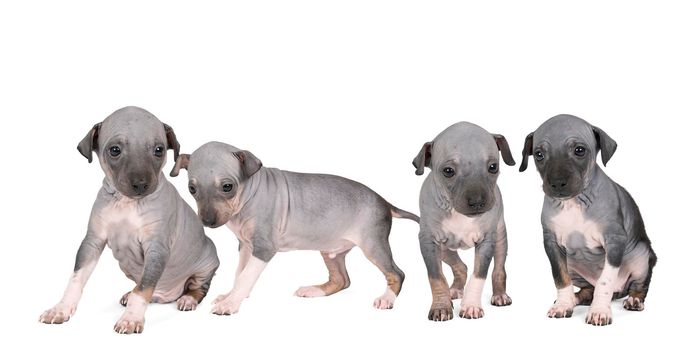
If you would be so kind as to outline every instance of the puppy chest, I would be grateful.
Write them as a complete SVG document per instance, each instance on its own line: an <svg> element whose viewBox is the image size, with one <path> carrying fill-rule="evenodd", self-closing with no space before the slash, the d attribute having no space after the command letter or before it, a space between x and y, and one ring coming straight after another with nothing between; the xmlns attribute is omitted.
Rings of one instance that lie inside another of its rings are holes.
<svg viewBox="0 0 700 350"><path fill-rule="evenodd" d="M552 216L549 223L549 227L554 233L557 239L559 245L571 250L586 249L592 249L601 247L603 242L602 233L598 224L594 221L587 218L583 207L579 204L570 200L564 202L560 211Z"/></svg>
<svg viewBox="0 0 700 350"><path fill-rule="evenodd" d="M473 247L482 240L483 234L481 227L481 221L477 218L473 218L454 212L442 221L441 226L441 232L437 233L435 238L439 242L443 244L448 248L453 250L458 249L465 249Z"/></svg>

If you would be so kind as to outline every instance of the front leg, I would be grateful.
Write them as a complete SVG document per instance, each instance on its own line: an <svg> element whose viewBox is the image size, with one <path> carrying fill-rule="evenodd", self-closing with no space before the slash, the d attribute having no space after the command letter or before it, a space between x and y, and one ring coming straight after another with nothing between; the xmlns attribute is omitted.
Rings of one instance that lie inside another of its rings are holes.
<svg viewBox="0 0 700 350"><path fill-rule="evenodd" d="M167 243L168 237L157 233L153 233L150 240L144 242L144 267L141 279L137 285L128 296L125 310L121 317L114 326L114 330L121 334L141 333L144 329L145 317L145 313L147 306L150 302L155 288L164 270L169 258L170 251Z"/></svg>
<svg viewBox="0 0 700 350"><path fill-rule="evenodd" d="M625 247L626 236L621 227L615 230L608 230L604 235L604 246L606 254L604 267L594 289L593 299L586 318L586 322L591 325L602 326L612 324L612 318L611 303L616 286L615 286L618 276L624 253Z"/></svg>
<svg viewBox="0 0 700 350"><path fill-rule="evenodd" d="M507 254L508 245L506 232L504 223L501 223L499 230L498 238L495 243L494 262L494 267L492 273L492 288L493 294L491 300L491 304L495 306L504 306L511 305L512 301L506 292L506 279L505 262Z"/></svg>
<svg viewBox="0 0 700 350"><path fill-rule="evenodd" d="M62 299L53 307L43 313L40 317L39 321L43 323L52 324L59 324L68 321L75 311L82 294L83 289L95 267L106 244L106 238L97 236L93 231L89 231L83 240L77 253L75 262L74 271L70 278Z"/></svg>
<svg viewBox="0 0 700 350"><path fill-rule="evenodd" d="M234 281L234 286L235 286L241 273L247 264L250 259L252 255L252 248L249 243L245 243L239 240L239 261L235 272ZM215 304L228 297L231 292L219 295L214 300L211 304Z"/></svg>
<svg viewBox="0 0 700 350"><path fill-rule="evenodd" d="M442 271L441 263L440 248L431 233L421 230L419 234L419 240L421 252L426 266L430 285L433 299L428 317L429 320L438 321L446 321L453 318L453 307L450 295L450 291L445 277Z"/></svg>
<svg viewBox="0 0 700 350"><path fill-rule="evenodd" d="M487 277L489 266L494 255L496 243L492 240L484 240L476 245L474 256L474 270L465 288L464 295L461 303L459 316L463 318L472 319L480 318L484 316L483 309L481 303L481 298L486 277Z"/></svg>
<svg viewBox="0 0 700 350"><path fill-rule="evenodd" d="M550 309L547 317L554 318L570 317L573 313L573 309L576 303L572 283L568 271L566 254L562 247L557 244L555 233L544 227L544 248L550 262L553 277L557 291L557 298L554 304Z"/></svg>
<svg viewBox="0 0 700 350"><path fill-rule="evenodd" d="M275 252L268 248L260 248L253 245L252 254L248 257L244 267L236 277L233 288L228 294L220 296L213 302L213 306L211 312L218 315L230 315L238 312L242 301L248 297L254 285L269 261L274 256Z"/></svg>

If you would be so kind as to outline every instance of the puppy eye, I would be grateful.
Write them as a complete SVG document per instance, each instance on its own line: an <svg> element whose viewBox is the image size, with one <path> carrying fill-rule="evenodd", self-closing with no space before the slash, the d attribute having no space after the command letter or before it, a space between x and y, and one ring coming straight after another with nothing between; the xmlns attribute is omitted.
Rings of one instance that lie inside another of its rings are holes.
<svg viewBox="0 0 700 350"><path fill-rule="evenodd" d="M493 174L496 174L498 171L498 165L497 163L493 163L489 165L488 171Z"/></svg>
<svg viewBox="0 0 700 350"><path fill-rule="evenodd" d="M585 148L581 146L577 146L574 151L575 155L581 157L585 155L586 150Z"/></svg>
<svg viewBox="0 0 700 350"><path fill-rule="evenodd" d="M189 188L189 192L192 194L195 194L196 193L196 189L193 185L189 185L188 190Z"/></svg>
<svg viewBox="0 0 700 350"><path fill-rule="evenodd" d="M453 168L449 167L445 167L442 171L444 176L448 178L454 177L455 171Z"/></svg>
<svg viewBox="0 0 700 350"><path fill-rule="evenodd" d="M117 146L113 146L109 148L109 153L112 157L116 157L120 155L121 153L121 149Z"/></svg>
<svg viewBox="0 0 700 350"><path fill-rule="evenodd" d="M544 159L544 155L543 152L539 151L536 151L534 154L535 159L538 161L542 161Z"/></svg>
<svg viewBox="0 0 700 350"><path fill-rule="evenodd" d="M157 146L154 151L154 155L157 157L162 157L164 153L164 147L162 146Z"/></svg>
<svg viewBox="0 0 700 350"><path fill-rule="evenodd" d="M233 185L229 183L223 185L223 192L231 192L233 188Z"/></svg>

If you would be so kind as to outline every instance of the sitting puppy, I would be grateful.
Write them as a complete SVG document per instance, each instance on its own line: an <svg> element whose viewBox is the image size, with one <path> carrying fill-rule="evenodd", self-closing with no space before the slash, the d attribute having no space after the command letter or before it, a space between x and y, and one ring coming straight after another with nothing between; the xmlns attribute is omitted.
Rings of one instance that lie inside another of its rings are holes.
<svg viewBox="0 0 700 350"><path fill-rule="evenodd" d="M298 288L295 294L301 297L316 297L330 295L348 287L350 282L345 265L345 256L351 248L358 245L368 259L378 267L386 277L388 288L374 303L375 308L391 309L404 281L404 274L394 263L388 240L393 217L407 218L418 222L418 217L395 207L364 185L338 176L315 174L304 174L263 167L261 162L251 153L220 142L209 142L190 155L180 155L170 176L177 176L181 168L187 169L189 176L189 190L197 202L199 215L205 226L216 228L226 223L239 239L239 261L233 289L229 293L216 298L212 312L219 315L228 315L238 312L242 300L248 296L254 284L266 265L278 251L301 250L319 250L329 271L329 280L323 284Z"/></svg>
<svg viewBox="0 0 700 350"><path fill-rule="evenodd" d="M173 185L166 180L161 170L165 163L167 149L173 149L177 159L180 146L172 129L145 110L133 106L118 110L92 128L78 146L80 152L91 163L93 150L97 153L100 164L106 176L93 207L86 235L77 253L74 271L61 301L39 317L42 323L62 323L68 321L75 311L85 285L105 246L109 245L122 270L128 278L136 282L136 287L122 297L120 302L127 308L113 329L120 333L141 333L144 327L144 316L148 302L168 303L177 300L178 310L194 310L204 297L219 263L215 247L210 239L205 236L203 228L195 213L179 195Z"/></svg>
<svg viewBox="0 0 700 350"><path fill-rule="evenodd" d="M624 304L625 309L639 311L644 310L644 304L656 260L637 205L627 191L608 177L596 163L597 152L601 151L603 164L607 164L617 147L617 143L602 130L577 117L569 115L559 115L550 119L526 137L520 171L527 170L528 156L533 155L537 169L542 178L545 195L541 219L544 233L544 247L550 261L555 284L558 289L557 299L549 311L548 317L571 317L575 305L591 305L585 321L593 325L607 325L612 323L611 299L629 295ZM572 284L580 289L575 295Z"/></svg>
<svg viewBox="0 0 700 350"><path fill-rule="evenodd" d="M427 269L433 297L433 301L428 316L429 320L442 321L453 319L452 299L462 298L459 316L470 319L483 317L481 295L491 259L495 261L492 275L493 293L491 305L502 306L511 305L511 299L506 293L506 283L505 262L507 250L507 239L500 191L496 183L499 172L499 149L507 165L515 165L505 137L498 135L493 135L475 124L460 122L449 127L437 136L434 141L425 143L413 162L417 175L423 175L425 166L433 170L424 181L420 195L420 208L421 216L419 237L421 250ZM467 266L460 260L457 250L475 247L475 262L474 271L465 288L467 277ZM453 271L454 279L451 289L447 284L441 268L441 262L447 263Z"/></svg>

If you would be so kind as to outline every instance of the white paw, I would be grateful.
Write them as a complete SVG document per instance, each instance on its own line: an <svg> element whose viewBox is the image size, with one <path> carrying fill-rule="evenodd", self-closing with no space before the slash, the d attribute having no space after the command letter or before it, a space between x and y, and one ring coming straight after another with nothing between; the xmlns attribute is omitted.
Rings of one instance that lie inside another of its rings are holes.
<svg viewBox="0 0 700 350"><path fill-rule="evenodd" d="M211 304L214 305L225 299L229 296L230 293L226 293L228 294L222 294L218 296L213 300Z"/></svg>
<svg viewBox="0 0 700 350"><path fill-rule="evenodd" d="M229 298L223 298L223 299L215 302L211 310L211 313L219 315L229 315L237 313L239 310L241 302L239 301L230 300Z"/></svg>
<svg viewBox="0 0 700 350"><path fill-rule="evenodd" d="M482 318L484 316L484 312L481 306L479 305L475 305L463 304L460 306L460 310L459 315L461 318L474 319Z"/></svg>
<svg viewBox="0 0 700 350"><path fill-rule="evenodd" d="M375 299L374 303L373 304L375 308L380 309L392 309L396 298L396 294L391 290L387 289L385 293L381 296Z"/></svg>
<svg viewBox="0 0 700 350"><path fill-rule="evenodd" d="M452 300L457 299L462 299L463 297L463 289L457 288L450 288L450 297Z"/></svg>
<svg viewBox="0 0 700 350"><path fill-rule="evenodd" d="M612 323L612 312L610 306L591 306L587 315L586 320L587 323L592 325L599 326L603 326L608 325Z"/></svg>
<svg viewBox="0 0 700 350"><path fill-rule="evenodd" d="M197 300L193 297L189 295L182 295L177 301L177 306L178 310L183 311L192 311L196 309L198 304Z"/></svg>
<svg viewBox="0 0 700 350"><path fill-rule="evenodd" d="M52 308L46 311L40 316L39 321L43 323L50 324L60 324L68 321L75 311L76 307L75 305L70 305L60 302Z"/></svg>
<svg viewBox="0 0 700 350"><path fill-rule="evenodd" d="M324 291L320 288L315 286L303 286L298 289L294 294L295 296L300 297L304 297L308 298L313 297L321 297L326 295Z"/></svg>
<svg viewBox="0 0 700 350"><path fill-rule="evenodd" d="M548 312L548 317L553 318L562 318L566 317L567 318L571 317L573 313L573 309L575 305L573 300L567 300L560 298L558 298Z"/></svg>
<svg viewBox="0 0 700 350"><path fill-rule="evenodd" d="M143 316L127 310L121 317L117 322L114 327L115 332L122 334L141 333L144 328L144 324L145 320Z"/></svg>

